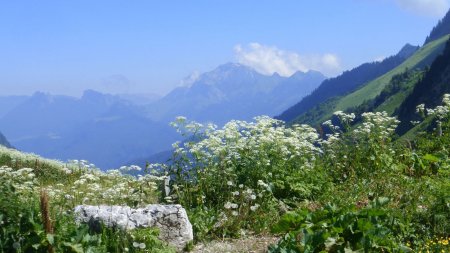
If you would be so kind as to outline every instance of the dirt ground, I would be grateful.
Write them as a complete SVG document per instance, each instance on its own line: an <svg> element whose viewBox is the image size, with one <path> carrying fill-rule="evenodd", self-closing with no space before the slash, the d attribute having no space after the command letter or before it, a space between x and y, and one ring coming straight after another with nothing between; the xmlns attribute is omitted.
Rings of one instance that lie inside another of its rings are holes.
<svg viewBox="0 0 450 253"><path fill-rule="evenodd" d="M250 236L246 238L234 239L227 239L223 241L214 241L208 242L204 244L203 243L197 244L191 252L194 253L263 253L267 252L268 246L277 242L279 238L268 235L269 236Z"/></svg>

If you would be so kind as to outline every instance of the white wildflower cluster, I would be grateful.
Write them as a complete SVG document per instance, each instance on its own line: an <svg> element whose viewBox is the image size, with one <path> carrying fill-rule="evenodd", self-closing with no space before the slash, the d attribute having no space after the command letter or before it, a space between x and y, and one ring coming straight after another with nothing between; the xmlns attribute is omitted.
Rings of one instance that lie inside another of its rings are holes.
<svg viewBox="0 0 450 253"><path fill-rule="evenodd" d="M69 164L73 167L78 167L80 169L94 169L97 167L94 164L90 163L86 160L69 160L68 163Z"/></svg>
<svg viewBox="0 0 450 253"><path fill-rule="evenodd" d="M184 136L188 134L197 133L206 133L217 130L217 126L211 123L204 125L200 123L193 121L187 121L186 117L182 116L177 116L179 117L176 117L175 121L170 123L170 125L176 129L178 133L180 133Z"/></svg>
<svg viewBox="0 0 450 253"><path fill-rule="evenodd" d="M141 249L145 249L146 247L145 243L133 242L133 247Z"/></svg>
<svg viewBox="0 0 450 253"><path fill-rule="evenodd" d="M32 192L36 190L38 185L33 169L29 168L24 168L17 170L11 168L3 165L0 169L0 183L9 185L13 186L15 190L19 193L25 193Z"/></svg>
<svg viewBox="0 0 450 253"><path fill-rule="evenodd" d="M334 149L335 144L339 143L339 140L341 140L341 134L340 132L336 132L331 134L326 134L326 139L321 140L320 143L320 144L324 151L328 151L331 156L334 156L334 152L333 147Z"/></svg>
<svg viewBox="0 0 450 253"><path fill-rule="evenodd" d="M416 107L416 112L420 114L421 117L432 116L436 116L437 130L436 128L438 136L442 136L442 121L450 116L450 94L444 94L443 97L442 101L442 105L437 106L434 108L425 108L425 104L421 104ZM415 126L416 122L410 122Z"/></svg>
<svg viewBox="0 0 450 253"><path fill-rule="evenodd" d="M120 170L111 170L104 172L98 169L94 169L87 161L79 162L81 161L73 162L69 164L77 164L77 166L83 166L83 169L75 169L76 173L67 174L69 180L64 184L58 184L47 186L47 190L53 201L59 201L68 208L72 208L73 206L81 203L86 204L108 204L131 205L143 205L156 202L159 194L158 183L164 178L148 174L142 175L135 177L129 175L125 175L121 172L139 171L138 166L127 166L124 170L123 166Z"/></svg>
<svg viewBox="0 0 450 253"><path fill-rule="evenodd" d="M66 174L70 174L75 170L79 169L78 164L66 163L60 161L48 159L43 158L35 154L31 153L20 152L20 151L14 149L3 147L5 146L0 145L0 156L6 156L12 159L13 163L20 162L20 164L39 164L37 165L45 164L46 166L54 168L56 170L60 170Z"/></svg>
<svg viewBox="0 0 450 253"><path fill-rule="evenodd" d="M353 113L347 114L341 111L337 111L332 114L339 118L340 122L344 125L348 125L353 122L355 118L355 114Z"/></svg>
<svg viewBox="0 0 450 253"><path fill-rule="evenodd" d="M325 149L329 151L331 151L333 146L333 144L337 143L341 138L342 131L341 131L340 127L333 124L331 119L326 121L321 124L326 127L332 131L332 133L330 134L326 134L326 138L325 139L320 141L321 146ZM348 129L348 128L355 118L355 114L353 113L347 114L341 111L337 111L332 114L338 118L342 126L344 126L344 129Z"/></svg>
<svg viewBox="0 0 450 253"><path fill-rule="evenodd" d="M258 189L254 189L247 187L242 184L237 185L230 181L226 182L228 186L232 186L234 188L230 191L229 200L223 205L224 211L222 214L224 217L237 216L243 217L251 215L257 211L263 203L264 199L270 195L270 186L266 183L261 180L258 180Z"/></svg>
<svg viewBox="0 0 450 253"><path fill-rule="evenodd" d="M448 106L437 106L433 109L427 109L427 114L430 115L434 115L439 119L437 120L442 120L447 117L450 111L450 107Z"/></svg>
<svg viewBox="0 0 450 253"><path fill-rule="evenodd" d="M136 172L142 171L142 168L139 166L135 165L131 165L129 166L121 166L119 169L119 171L124 172L122 173Z"/></svg>
<svg viewBox="0 0 450 253"><path fill-rule="evenodd" d="M184 119L182 125L179 120L173 124L180 128L188 129L194 137L189 138L198 142L175 143L174 147L178 156L188 158L179 160L188 161L182 164L182 171L192 171L198 181L193 181L189 173L183 181L198 185L200 190L195 196L190 196L190 191L185 186L171 189L179 200L188 202L193 199L198 203L207 205L217 199L224 199L222 205L225 217L246 217L252 214L274 199L271 190L272 182L276 178L282 178L290 174L287 168L300 172L312 169L316 156L321 150L318 145L319 135L315 129L307 125L295 125L291 127L286 127L283 122L266 116L255 117L255 122L250 122L234 120L229 122L219 130L214 126L206 126L194 124L190 128L184 125L191 124ZM237 183L238 178L245 184ZM215 187L213 191L210 187Z"/></svg>
<svg viewBox="0 0 450 253"><path fill-rule="evenodd" d="M448 117L450 113L450 94L444 94L442 102L442 105L438 106L437 106L433 109L427 109L431 112L427 113L431 115L436 115L439 121L442 121L443 119Z"/></svg>
<svg viewBox="0 0 450 253"><path fill-rule="evenodd" d="M443 105L448 106L450 106L450 94L445 94L443 95L443 99L442 101Z"/></svg>
<svg viewBox="0 0 450 253"><path fill-rule="evenodd" d="M424 104L421 104L416 107L416 112L423 117L430 116L432 115L437 117L438 121L442 121L443 119L448 117L450 114L450 94L444 94L443 97L442 101L442 105L437 106L434 108L426 108Z"/></svg>
<svg viewBox="0 0 450 253"><path fill-rule="evenodd" d="M391 117L385 112L367 112L362 114L363 122L361 126L357 127L353 132L356 136L372 137L376 139L383 140L393 135L399 122L395 117Z"/></svg>
<svg viewBox="0 0 450 253"><path fill-rule="evenodd" d="M426 109L427 113L427 115L434 115L438 118L437 119L441 121L442 120L447 117L450 111L450 108L446 106L436 106L436 107L432 109L433 108L428 108Z"/></svg>
<svg viewBox="0 0 450 253"><path fill-rule="evenodd" d="M75 196L81 192L89 199L83 198L84 202L95 203L100 203L104 202L118 204L126 204L131 202L136 203L149 204L156 199L148 199L148 196L152 196L153 192L153 198L156 196L157 186L154 178L149 176L142 176L138 178L130 176L125 176L116 172L104 173L100 171L91 171L83 175L75 182L73 188ZM81 184L76 182L84 182Z"/></svg>
<svg viewBox="0 0 450 253"><path fill-rule="evenodd" d="M340 130L340 127L333 124L331 120L328 120L324 122L323 121L322 125L327 127L332 131L336 131Z"/></svg>
<svg viewBox="0 0 450 253"><path fill-rule="evenodd" d="M416 106L416 113L418 113L420 115L424 115L426 111L425 108L425 104L420 104Z"/></svg>
<svg viewBox="0 0 450 253"><path fill-rule="evenodd" d="M279 153L285 161L295 157L306 157L316 152L319 149L314 145L318 139L318 135L314 128L304 125L297 125L290 128L285 127L282 122L264 116L255 118L256 123L250 123L243 121L232 121L226 124L222 129L205 133L205 137L202 141L195 143L188 147L191 154L195 154L196 157L208 162L217 157L224 157L221 161L215 160L216 163L220 162L225 163L228 167L240 161L244 152L247 158L253 157L257 166L270 166L271 162L267 155L269 153Z"/></svg>

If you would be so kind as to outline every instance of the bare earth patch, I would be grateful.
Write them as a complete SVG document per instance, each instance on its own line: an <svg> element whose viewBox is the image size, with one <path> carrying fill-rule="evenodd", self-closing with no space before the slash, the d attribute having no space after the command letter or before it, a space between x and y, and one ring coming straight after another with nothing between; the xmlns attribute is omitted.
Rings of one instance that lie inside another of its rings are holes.
<svg viewBox="0 0 450 253"><path fill-rule="evenodd" d="M264 236L249 236L245 238L235 239L228 239L221 241L212 241L210 242L197 244L191 252L196 253L263 253L267 252L268 246L277 242L279 238L269 235Z"/></svg>

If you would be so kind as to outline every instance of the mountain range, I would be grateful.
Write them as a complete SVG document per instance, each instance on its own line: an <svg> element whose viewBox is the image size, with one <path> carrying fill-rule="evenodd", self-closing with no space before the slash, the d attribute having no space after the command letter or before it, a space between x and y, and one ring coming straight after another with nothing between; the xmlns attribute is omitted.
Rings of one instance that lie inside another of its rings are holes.
<svg viewBox="0 0 450 253"><path fill-rule="evenodd" d="M178 87L162 98L151 97L145 100L145 96L133 95L109 95L90 90L85 91L81 98L53 95L37 92L31 96L22 96L0 97L0 105L7 104L0 112L0 129L14 146L23 151L33 152L46 157L63 160L72 159L85 159L105 169L118 167L130 161L169 150L172 143L181 138L169 124L177 116L182 115L201 122L209 121L220 125L232 119L250 120L259 115L275 115L288 107L316 88L326 77L319 72L311 71L306 73L298 72L289 77L283 77L275 73L269 76L260 74L249 67L233 63L229 63L220 66L213 71L202 74L190 86Z"/></svg>
<svg viewBox="0 0 450 253"><path fill-rule="evenodd" d="M190 86L178 87L161 99L151 104L147 108L149 114L152 119L165 122L171 121L177 116L182 115L194 120L203 122L208 121L221 125L232 119L243 120L249 120L258 115L266 115L273 116L281 112L314 90L326 77L317 71L302 72L298 71L289 77L283 77L275 73L270 76L260 74L250 67L234 63L228 63L218 67L213 71L202 74Z"/></svg>

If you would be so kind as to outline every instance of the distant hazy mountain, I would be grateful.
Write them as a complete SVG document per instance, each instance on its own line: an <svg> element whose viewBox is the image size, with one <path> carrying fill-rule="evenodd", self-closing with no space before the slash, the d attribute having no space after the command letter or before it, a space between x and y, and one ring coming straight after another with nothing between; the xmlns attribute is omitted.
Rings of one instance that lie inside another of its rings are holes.
<svg viewBox="0 0 450 253"><path fill-rule="evenodd" d="M426 39L424 44L428 44L427 43L440 38L445 35L450 34L450 10L449 10L442 20L439 21L437 25L433 28L430 34Z"/></svg>
<svg viewBox="0 0 450 253"><path fill-rule="evenodd" d="M262 75L251 68L240 64L229 63L220 66L214 70L200 75L190 86L178 87L160 100L148 107L148 112L153 119L165 122L173 120L177 116L182 115L198 121L211 121L218 124L222 124L232 119L249 120L258 115L265 115L274 116L315 89L325 78L321 73L312 71L306 73L298 72L290 77L282 77L276 73L270 76Z"/></svg>
<svg viewBox="0 0 450 253"><path fill-rule="evenodd" d="M137 93L134 93L130 94L123 94L115 95L118 97L131 103L135 105L147 105L156 101L160 99L161 97L160 95L152 93L139 94Z"/></svg>
<svg viewBox="0 0 450 253"><path fill-rule="evenodd" d="M292 121L297 117L330 98L344 95L355 90L370 81L388 72L401 64L409 57L417 51L419 47L418 47L407 44L395 55L387 58L380 62L365 63L349 71L346 71L338 77L327 79L316 89L310 94L288 109L279 115L277 118L286 121Z"/></svg>
<svg viewBox="0 0 450 253"><path fill-rule="evenodd" d="M29 98L29 96L0 96L0 118L2 117L11 110Z"/></svg>
<svg viewBox="0 0 450 253"><path fill-rule="evenodd" d="M199 76L190 86L180 87L174 90L166 96L152 103L157 98L152 95L109 95L90 90L84 92L81 98L53 95L38 92L28 97L0 97L0 104L10 104L0 112L0 128L14 146L23 151L34 152L43 156L62 160L71 159L86 159L103 169L117 167L130 161L135 161L169 149L171 144L181 137L167 124L180 114L202 122L209 121L221 124L233 119L250 119L258 115L274 115L280 112L316 88L325 78L321 73L312 71L306 73L298 72L290 77L282 77L277 74L267 76L260 74L248 67L237 64L225 64L212 71ZM142 107L150 102L151 106Z"/></svg>
<svg viewBox="0 0 450 253"><path fill-rule="evenodd" d="M23 151L34 152L44 156L63 160L70 159L86 159L105 169L118 166L137 157L141 157L168 149L178 136L173 129L164 123L157 123L145 117L139 108L115 96L103 94L93 91L86 91L81 98L76 98L64 96L55 96L38 92L21 103L0 119L0 128L8 136L15 147Z"/></svg>
<svg viewBox="0 0 450 253"><path fill-rule="evenodd" d="M37 92L4 115L0 120L0 125L4 133L12 140L31 138L40 135L58 135L66 129L76 126L81 125L86 121L108 111L111 106L120 100L112 96L103 94L93 91L86 91L81 99L65 96L58 96Z"/></svg>

